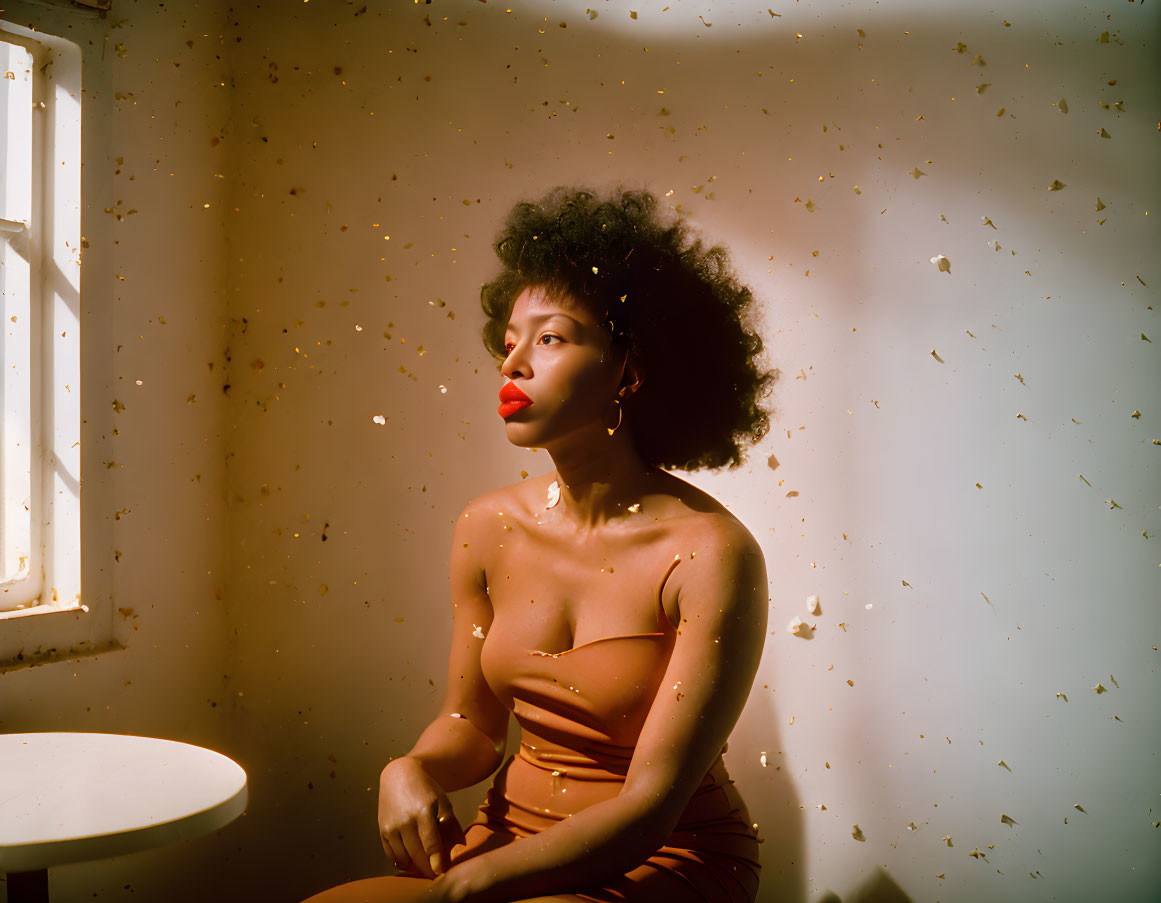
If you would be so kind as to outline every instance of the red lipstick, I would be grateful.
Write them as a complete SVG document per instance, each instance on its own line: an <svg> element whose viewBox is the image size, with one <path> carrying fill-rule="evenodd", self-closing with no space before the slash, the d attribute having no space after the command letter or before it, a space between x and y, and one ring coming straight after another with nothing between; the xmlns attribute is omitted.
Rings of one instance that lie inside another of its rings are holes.
<svg viewBox="0 0 1161 903"><path fill-rule="evenodd" d="M501 403L498 409L500 416L506 419L517 411L532 404L532 400L516 386L513 382L509 381L504 384L499 393Z"/></svg>

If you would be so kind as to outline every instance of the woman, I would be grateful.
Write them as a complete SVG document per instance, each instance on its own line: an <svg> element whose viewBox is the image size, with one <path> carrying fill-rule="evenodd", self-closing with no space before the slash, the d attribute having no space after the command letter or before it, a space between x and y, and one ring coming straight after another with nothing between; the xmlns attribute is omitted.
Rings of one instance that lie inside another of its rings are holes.
<svg viewBox="0 0 1161 903"><path fill-rule="evenodd" d="M756 829L726 772L720 755L746 700L762 653L768 601L763 553L747 529L713 498L662 469L737 466L744 441L757 441L768 426L758 401L772 376L754 366L762 342L743 323L752 296L730 273L725 252L691 239L682 223L661 223L651 194L625 191L604 202L589 192L558 189L539 203L516 205L496 246L504 271L482 290L485 344L501 362L500 414L510 443L548 450L553 471L475 499L458 518L450 561L454 626L443 708L409 753L388 763L381 775L378 820L383 847L404 875L352 882L312 898L311 903L354 901L666 901L670 903L747 903L756 897L759 867ZM502 764L476 820L463 831L445 794L490 776ZM520 750L504 762L509 711L523 728Z"/></svg>

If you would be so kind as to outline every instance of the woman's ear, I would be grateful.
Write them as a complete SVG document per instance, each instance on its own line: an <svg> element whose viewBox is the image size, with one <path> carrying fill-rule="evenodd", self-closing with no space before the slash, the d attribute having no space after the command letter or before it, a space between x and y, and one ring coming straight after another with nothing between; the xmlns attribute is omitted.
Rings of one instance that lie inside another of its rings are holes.
<svg viewBox="0 0 1161 903"><path fill-rule="evenodd" d="M618 392L618 397L623 398L627 397L638 391L643 382L644 375L640 368L633 359L631 354L627 356L621 382L621 386Z"/></svg>

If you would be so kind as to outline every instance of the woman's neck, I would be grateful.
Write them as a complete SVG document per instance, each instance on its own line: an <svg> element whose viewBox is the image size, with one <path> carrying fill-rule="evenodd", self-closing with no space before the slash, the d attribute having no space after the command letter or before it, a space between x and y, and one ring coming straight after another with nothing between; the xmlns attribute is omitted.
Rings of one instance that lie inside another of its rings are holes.
<svg viewBox="0 0 1161 903"><path fill-rule="evenodd" d="M548 450L554 464L560 491L559 507L562 514L581 528L593 528L626 514L630 506L639 503L653 479L655 469L643 461L637 452L630 435L626 432L612 435L602 434L590 441L575 441Z"/></svg>

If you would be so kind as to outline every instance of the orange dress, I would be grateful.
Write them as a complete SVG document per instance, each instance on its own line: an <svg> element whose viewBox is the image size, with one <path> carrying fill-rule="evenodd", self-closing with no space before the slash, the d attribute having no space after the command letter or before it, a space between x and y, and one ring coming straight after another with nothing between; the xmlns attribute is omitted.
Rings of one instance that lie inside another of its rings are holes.
<svg viewBox="0 0 1161 903"><path fill-rule="evenodd" d="M490 630L481 650L481 668L489 686L514 714L522 730L520 750L505 761L475 819L466 829L467 850L458 849L451 862L484 845L498 833L522 838L540 832L582 809L617 795L623 785L633 752L672 652L676 631L659 604L659 632L601 638L555 655L523 647L504 630ZM670 837L644 864L605 886L579 889L572 894L578 899L598 903L656 900L714 903L754 903L759 877L758 837L746 808L729 777L720 753L696 790Z"/></svg>

